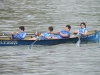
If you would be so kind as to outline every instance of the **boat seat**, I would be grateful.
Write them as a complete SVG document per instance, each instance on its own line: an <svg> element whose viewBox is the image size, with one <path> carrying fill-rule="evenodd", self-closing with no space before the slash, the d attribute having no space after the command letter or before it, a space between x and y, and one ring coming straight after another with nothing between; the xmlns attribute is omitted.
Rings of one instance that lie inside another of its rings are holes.
<svg viewBox="0 0 100 75"><path fill-rule="evenodd" d="M97 32L97 30L91 30L93 31L88 31L87 35L93 34Z"/></svg>
<svg viewBox="0 0 100 75"><path fill-rule="evenodd" d="M0 40L11 40L11 37L9 36L0 36Z"/></svg>
<svg viewBox="0 0 100 75"><path fill-rule="evenodd" d="M26 36L24 40L28 40L33 37L31 36Z"/></svg>

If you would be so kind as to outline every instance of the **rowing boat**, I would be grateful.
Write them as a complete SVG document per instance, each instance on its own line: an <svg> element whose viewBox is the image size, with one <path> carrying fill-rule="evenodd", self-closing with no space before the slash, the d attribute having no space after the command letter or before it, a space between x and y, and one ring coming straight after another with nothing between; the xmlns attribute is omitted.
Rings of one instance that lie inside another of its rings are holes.
<svg viewBox="0 0 100 75"><path fill-rule="evenodd" d="M32 36L26 36L25 40L11 40L11 37L9 36L0 36L0 46L15 46L24 45L28 45L32 44L35 40L27 40ZM43 40L38 40L33 44L36 45L52 45L64 43L76 43L78 41L78 37L69 37L71 38L68 38L64 39L66 38L62 39L57 39ZM95 30L91 30L93 31L89 31L87 35L83 36L80 37L82 38L80 38L82 42L100 42L100 29L99 31ZM72 33L71 36L73 35Z"/></svg>

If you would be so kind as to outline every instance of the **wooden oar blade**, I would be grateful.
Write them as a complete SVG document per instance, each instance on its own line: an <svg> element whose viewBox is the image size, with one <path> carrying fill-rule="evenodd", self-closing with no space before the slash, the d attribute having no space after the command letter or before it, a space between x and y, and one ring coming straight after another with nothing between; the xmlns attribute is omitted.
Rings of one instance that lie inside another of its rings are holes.
<svg viewBox="0 0 100 75"><path fill-rule="evenodd" d="M80 47L81 40L78 40L76 44L76 46Z"/></svg>

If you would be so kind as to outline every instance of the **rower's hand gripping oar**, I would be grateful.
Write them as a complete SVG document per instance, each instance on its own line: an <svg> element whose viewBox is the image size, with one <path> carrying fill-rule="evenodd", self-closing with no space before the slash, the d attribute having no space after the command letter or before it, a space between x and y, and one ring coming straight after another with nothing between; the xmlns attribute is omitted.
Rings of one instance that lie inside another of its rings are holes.
<svg viewBox="0 0 100 75"><path fill-rule="evenodd" d="M78 42L77 40L76 46L80 47L81 40L80 39L80 34L78 34L77 36L78 38Z"/></svg>

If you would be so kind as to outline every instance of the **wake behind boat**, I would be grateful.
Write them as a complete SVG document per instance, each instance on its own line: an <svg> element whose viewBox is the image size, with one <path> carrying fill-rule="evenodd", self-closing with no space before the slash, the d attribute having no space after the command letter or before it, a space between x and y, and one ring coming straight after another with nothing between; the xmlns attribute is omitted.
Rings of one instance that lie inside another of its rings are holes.
<svg viewBox="0 0 100 75"><path fill-rule="evenodd" d="M27 40L33 36L25 36L27 37L23 40L11 40L11 37L9 36L0 36L0 46L13 46L26 45L30 45L35 41L34 45L52 45L64 43L76 43L78 41L78 37L72 37L64 39L57 39L43 40L36 40L38 41L32 40ZM92 30L91 32L90 30L86 36L81 36L80 38L82 42L100 42L100 29L99 31L95 30ZM71 36L74 35L72 32Z"/></svg>

